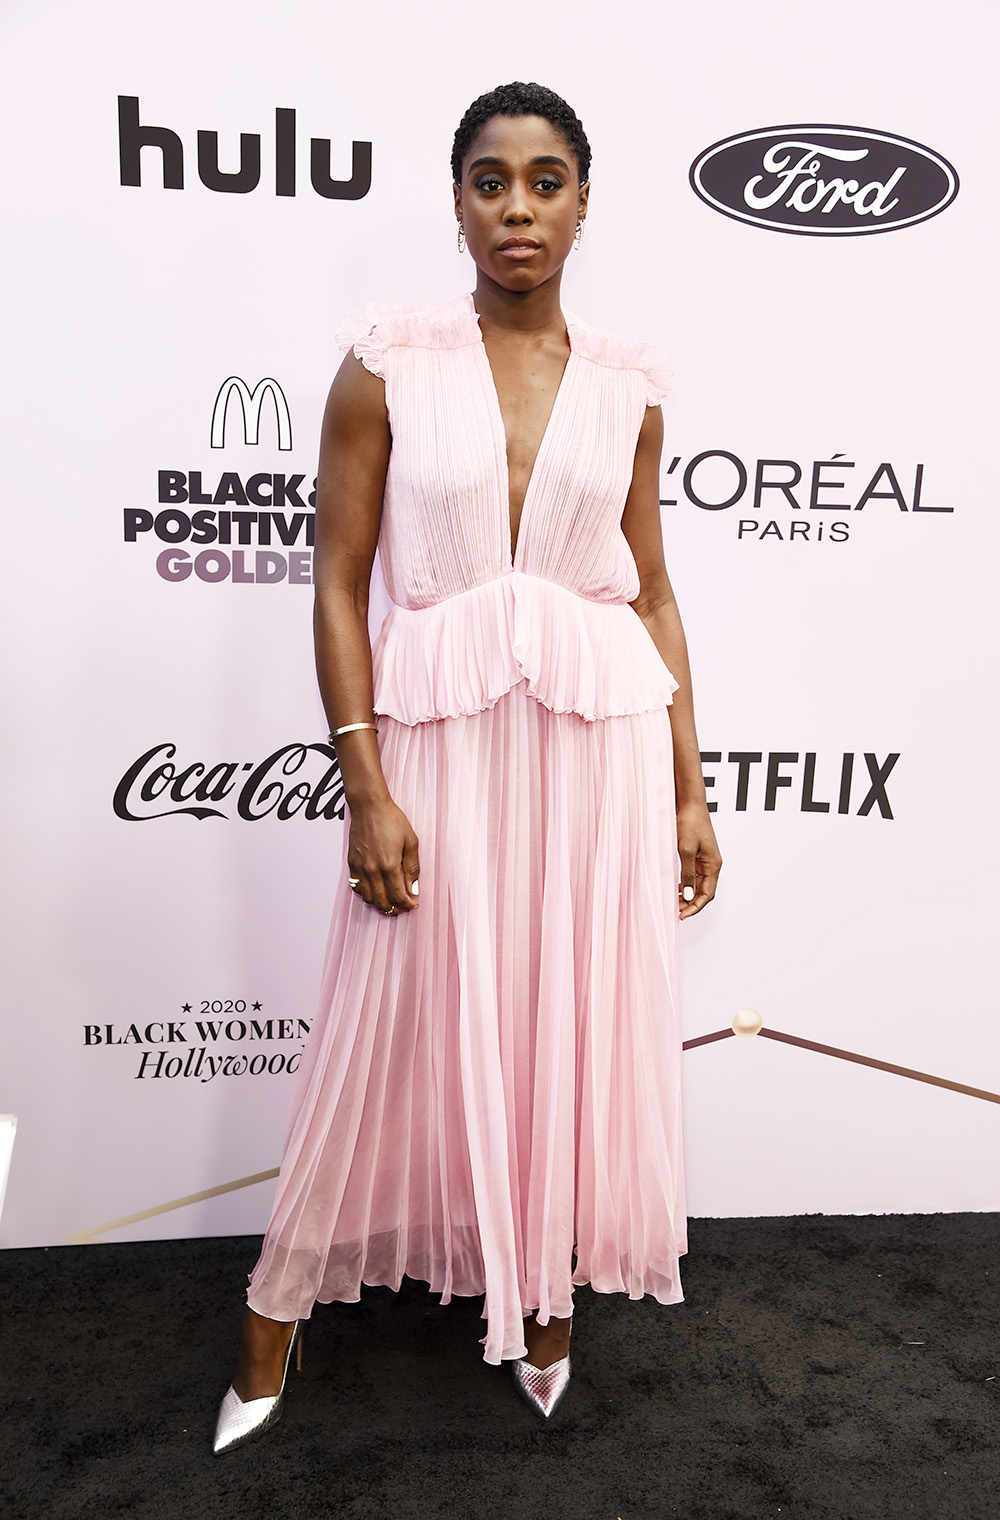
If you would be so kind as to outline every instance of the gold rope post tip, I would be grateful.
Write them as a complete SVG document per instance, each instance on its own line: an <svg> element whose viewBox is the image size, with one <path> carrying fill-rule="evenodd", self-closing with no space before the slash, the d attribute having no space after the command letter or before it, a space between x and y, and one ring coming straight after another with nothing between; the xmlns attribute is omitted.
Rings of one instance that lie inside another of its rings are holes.
<svg viewBox="0 0 1000 1520"><path fill-rule="evenodd" d="M756 1035L763 1029L763 1018L757 1010L749 1008L739 1009L732 1021L732 1030L735 1035L741 1037L751 1037Z"/></svg>

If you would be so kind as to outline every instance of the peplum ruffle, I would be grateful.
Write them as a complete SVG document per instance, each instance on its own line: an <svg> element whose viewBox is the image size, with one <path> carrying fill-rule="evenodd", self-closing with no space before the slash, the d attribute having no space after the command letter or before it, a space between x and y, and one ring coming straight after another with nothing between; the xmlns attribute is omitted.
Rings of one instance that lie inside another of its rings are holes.
<svg viewBox="0 0 1000 1520"><path fill-rule="evenodd" d="M527 680L527 692L554 713L573 712L588 722L649 711L669 705L677 685L640 618L627 603L592 602L553 582L515 571L421 609L391 608L374 644L375 712L411 725L488 710L519 681Z"/></svg>

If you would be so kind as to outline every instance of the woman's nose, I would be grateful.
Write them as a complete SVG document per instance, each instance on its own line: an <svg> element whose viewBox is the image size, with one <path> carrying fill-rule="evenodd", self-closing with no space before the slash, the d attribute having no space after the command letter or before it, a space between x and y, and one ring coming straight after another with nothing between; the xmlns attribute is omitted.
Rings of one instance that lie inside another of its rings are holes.
<svg viewBox="0 0 1000 1520"><path fill-rule="evenodd" d="M506 224L527 223L531 222L531 216L527 198L523 191L516 188L511 190L505 212L504 220Z"/></svg>

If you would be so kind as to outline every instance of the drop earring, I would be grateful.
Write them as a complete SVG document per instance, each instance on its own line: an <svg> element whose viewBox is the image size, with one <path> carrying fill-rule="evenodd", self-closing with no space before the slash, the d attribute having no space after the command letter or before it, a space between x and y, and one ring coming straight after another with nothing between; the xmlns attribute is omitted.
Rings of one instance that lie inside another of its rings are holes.
<svg viewBox="0 0 1000 1520"><path fill-rule="evenodd" d="M457 238L458 250L460 254L465 252L466 246L466 240L463 223L459 220L458 227Z"/></svg>
<svg viewBox="0 0 1000 1520"><path fill-rule="evenodd" d="M574 250L579 251L582 243L584 232L584 221L581 217L577 224L574 240Z"/></svg>

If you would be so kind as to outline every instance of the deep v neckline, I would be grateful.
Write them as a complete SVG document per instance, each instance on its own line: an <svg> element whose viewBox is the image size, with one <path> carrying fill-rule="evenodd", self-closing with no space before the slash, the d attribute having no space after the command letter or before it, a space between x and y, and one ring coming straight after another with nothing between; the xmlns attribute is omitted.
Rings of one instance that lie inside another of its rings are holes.
<svg viewBox="0 0 1000 1520"><path fill-rule="evenodd" d="M502 468L503 491L500 506L506 552L511 571L515 566L518 552L524 536L525 521L540 461L546 448L567 382L567 377L575 356L572 319L562 312L566 326L569 351L529 473L522 502L516 537L512 534L508 441L497 387L474 299L471 295L469 299L478 335L482 360L486 367L493 404L496 435Z"/></svg>

